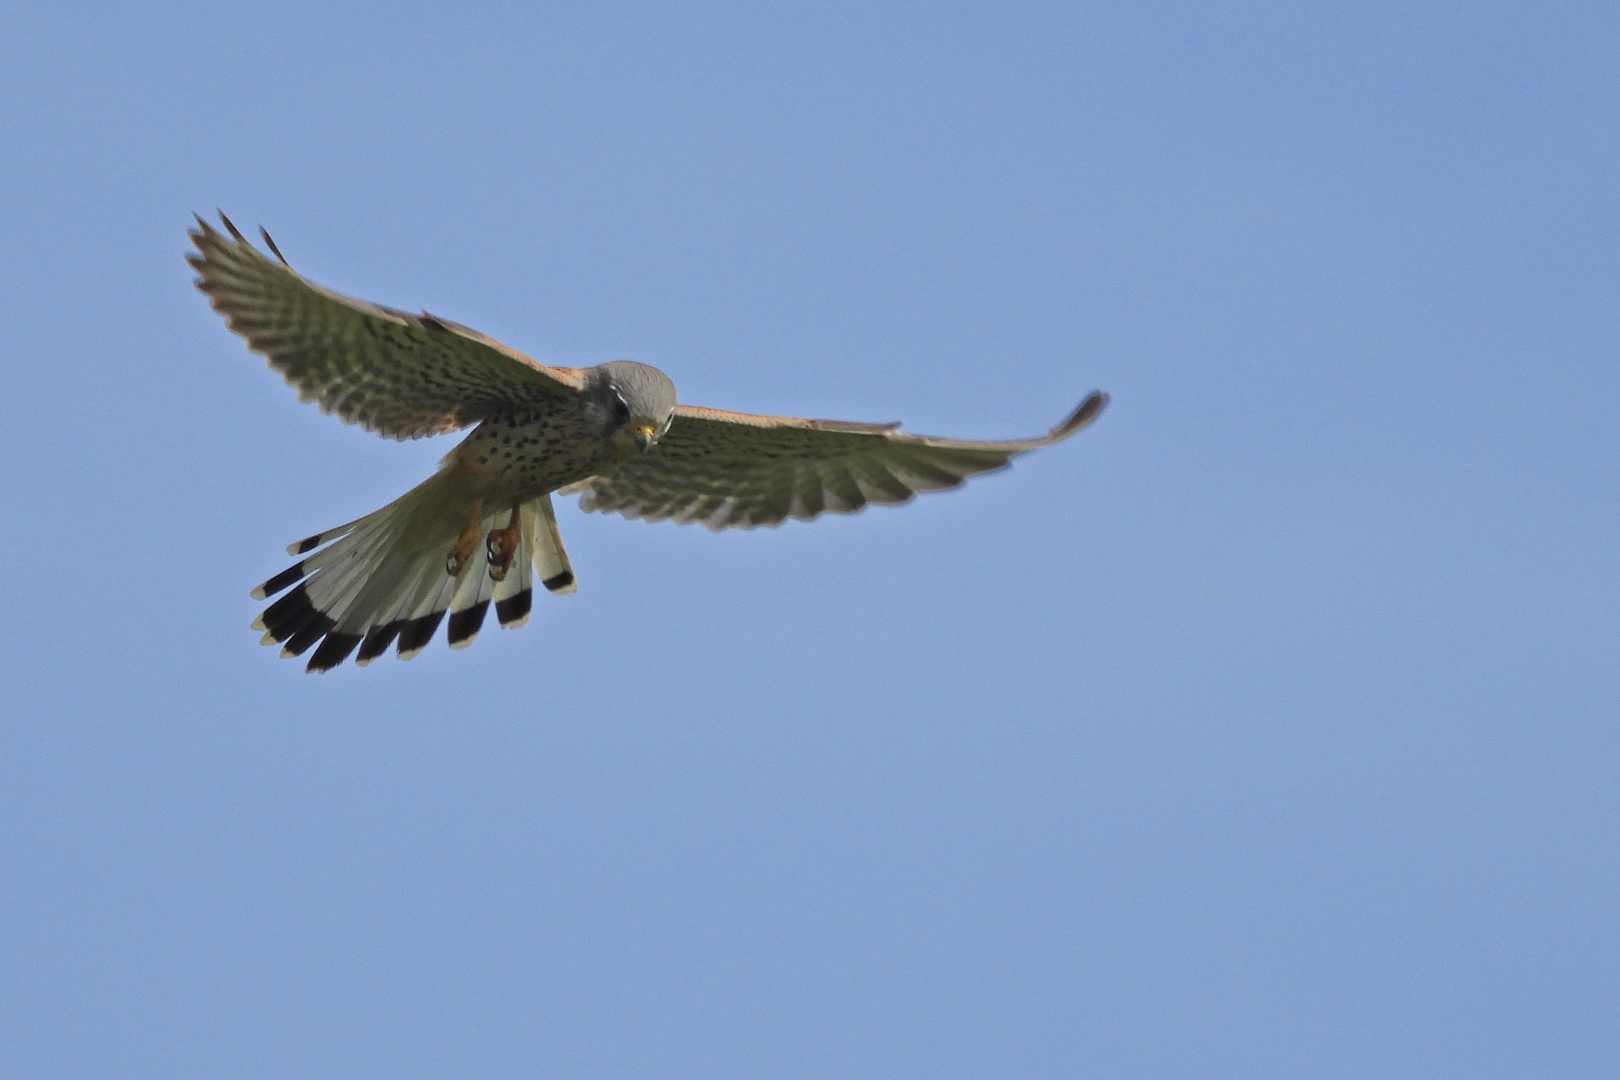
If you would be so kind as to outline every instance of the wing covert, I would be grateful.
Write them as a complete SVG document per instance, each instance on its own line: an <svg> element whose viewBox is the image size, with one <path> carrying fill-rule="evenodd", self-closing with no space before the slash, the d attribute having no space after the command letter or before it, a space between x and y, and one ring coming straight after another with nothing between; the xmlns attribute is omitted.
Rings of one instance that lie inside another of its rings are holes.
<svg viewBox="0 0 1620 1080"><path fill-rule="evenodd" d="M298 391L300 400L317 402L323 410L385 436L406 439L442 433L473 424L496 412L575 393L584 383L578 370L543 366L473 330L427 315L413 315L327 291L258 251L221 215L228 237L198 218L198 228L189 233L198 251L186 258L199 275L196 286L208 296L214 309ZM265 233L266 246L280 259L280 253Z"/></svg>
<svg viewBox="0 0 1620 1080"><path fill-rule="evenodd" d="M743 414L696 407L678 407L669 431L649 453L633 459L614 474L582 483L581 508L655 521L700 522L712 530L776 525L789 517L808 521L824 512L853 513L869 503L892 504L907 501L914 493L956 487L969 476L1004 468L1016 455L1061 441L1091 422L1107 403L1107 396L1095 391L1063 422L1043 437L1009 441L964 441L906 434L895 429L900 425L872 425Z"/></svg>

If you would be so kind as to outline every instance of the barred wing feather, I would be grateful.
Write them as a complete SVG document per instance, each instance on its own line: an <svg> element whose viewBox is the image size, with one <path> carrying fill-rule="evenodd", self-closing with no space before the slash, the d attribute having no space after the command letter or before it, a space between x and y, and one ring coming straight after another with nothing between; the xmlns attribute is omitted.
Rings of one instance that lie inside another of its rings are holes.
<svg viewBox="0 0 1620 1080"><path fill-rule="evenodd" d="M1068 418L1043 437L1009 441L964 441L905 434L898 427L751 415L694 407L678 407L670 429L653 450L609 475L581 484L583 510L620 513L627 517L701 523L713 530L775 525L789 517L808 521L824 512L853 513L869 503L890 504L907 501L914 493L954 487L970 476L1003 468L1016 455L1058 442L1090 423L1108 402L1106 394L1092 393Z"/></svg>
<svg viewBox="0 0 1620 1080"><path fill-rule="evenodd" d="M490 415L576 393L583 385L583 374L575 369L545 367L473 330L425 314L414 315L336 294L313 283L257 250L221 215L228 236L200 220L190 235L198 251L187 258L199 275L197 284L230 327L277 369L304 401L315 401L325 411L385 436L406 439L442 433L476 423ZM267 233L265 244L280 258Z"/></svg>

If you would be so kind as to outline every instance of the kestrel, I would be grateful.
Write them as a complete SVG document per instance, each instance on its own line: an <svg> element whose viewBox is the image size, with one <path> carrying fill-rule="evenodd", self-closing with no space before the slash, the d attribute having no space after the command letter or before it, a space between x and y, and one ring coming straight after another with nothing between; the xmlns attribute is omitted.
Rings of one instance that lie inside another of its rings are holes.
<svg viewBox="0 0 1620 1080"><path fill-rule="evenodd" d="M289 546L301 560L251 591L255 600L292 590L265 609L252 626L290 658L315 648L306 670L329 671L358 649L356 663L364 666L396 643L399 657L411 659L429 643L448 610L448 643L453 649L471 644L492 601L500 626L517 628L529 618L534 577L553 594L574 592L574 576L561 542L550 495L579 493L581 509L721 528L747 528L907 501L916 492L956 487L968 476L1004 468L1014 456L1061 441L1093 421L1109 399L1095 391L1044 437L1008 441L960 441L900 433L898 427L737 413L677 404L676 389L665 374L647 365L619 360L584 369L543 366L473 330L427 314L414 315L332 293L295 273L261 229L272 262L221 215L226 236L199 218L188 260L216 312L306 400L380 435L406 440L476 425L429 479L378 511Z"/></svg>

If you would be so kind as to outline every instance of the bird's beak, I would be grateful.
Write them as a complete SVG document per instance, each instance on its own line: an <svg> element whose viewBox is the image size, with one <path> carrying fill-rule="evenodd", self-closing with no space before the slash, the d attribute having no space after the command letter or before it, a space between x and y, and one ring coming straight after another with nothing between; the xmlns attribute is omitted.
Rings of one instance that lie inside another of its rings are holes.
<svg viewBox="0 0 1620 1080"><path fill-rule="evenodd" d="M656 441L656 429L651 423L636 423L632 428L638 450L643 453L650 449Z"/></svg>

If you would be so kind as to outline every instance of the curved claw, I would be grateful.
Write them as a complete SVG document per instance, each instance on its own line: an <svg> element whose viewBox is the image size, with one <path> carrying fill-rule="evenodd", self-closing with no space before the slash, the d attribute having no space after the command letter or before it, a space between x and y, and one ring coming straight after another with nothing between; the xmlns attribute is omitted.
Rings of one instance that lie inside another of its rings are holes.
<svg viewBox="0 0 1620 1080"><path fill-rule="evenodd" d="M508 573L520 544L520 532L517 523L517 515L514 511L512 522L507 528L490 531L487 538L486 550L491 578L496 581L502 581Z"/></svg>
<svg viewBox="0 0 1620 1080"><path fill-rule="evenodd" d="M462 531L455 545L448 553L446 559L446 573L452 577L458 577L475 550L479 537L478 519L475 515Z"/></svg>

